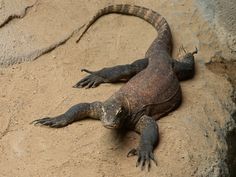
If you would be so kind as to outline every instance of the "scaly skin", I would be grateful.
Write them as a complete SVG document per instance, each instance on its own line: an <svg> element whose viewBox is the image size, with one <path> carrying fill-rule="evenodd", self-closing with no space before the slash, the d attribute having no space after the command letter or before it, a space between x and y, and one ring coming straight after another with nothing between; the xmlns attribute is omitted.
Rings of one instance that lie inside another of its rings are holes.
<svg viewBox="0 0 236 177"><path fill-rule="evenodd" d="M198 51L186 54L180 62L173 59L171 56L172 45L170 28L165 19L159 14L147 8L124 4L126 5L114 5L103 8L96 14L88 24L77 41L78 42L96 20L102 16L112 13L117 13L139 17L152 25L157 31L158 35L147 51L144 59L137 60L131 64L121 65L109 68L104 68L98 71L90 71L86 69L81 70L90 74L78 82L74 87L79 88L85 87L86 88L96 87L103 83L128 82L104 102L82 103L74 106L63 114L51 118L47 117L33 121L34 124L40 124L56 128L65 126L73 122L89 117L95 119L100 119L104 126L108 128L119 128L124 127L137 132L141 134L140 142L137 148L133 148L127 156L138 155L137 166L141 163L142 170L146 163L149 171L151 159L156 163L154 156L153 151L158 142L159 138L158 126L155 121L177 108L181 102L181 90L179 81L192 78L194 74L194 55Z"/></svg>

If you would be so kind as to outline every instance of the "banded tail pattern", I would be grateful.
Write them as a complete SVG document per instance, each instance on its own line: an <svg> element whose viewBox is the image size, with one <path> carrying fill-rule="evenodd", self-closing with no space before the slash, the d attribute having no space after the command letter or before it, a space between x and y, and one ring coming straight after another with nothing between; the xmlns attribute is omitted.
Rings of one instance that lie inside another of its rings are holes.
<svg viewBox="0 0 236 177"><path fill-rule="evenodd" d="M111 5L99 10L96 14L89 22L86 26L84 30L77 40L77 44L83 36L92 25L98 19L102 16L113 13L120 14L135 16L140 18L146 21L152 25L157 31L158 32L158 36L151 46L150 49L154 47L158 41L162 44L166 44L169 49L171 41L171 34L169 26L166 20L158 13L150 9L144 7L133 5L123 4L119 4L117 5Z"/></svg>

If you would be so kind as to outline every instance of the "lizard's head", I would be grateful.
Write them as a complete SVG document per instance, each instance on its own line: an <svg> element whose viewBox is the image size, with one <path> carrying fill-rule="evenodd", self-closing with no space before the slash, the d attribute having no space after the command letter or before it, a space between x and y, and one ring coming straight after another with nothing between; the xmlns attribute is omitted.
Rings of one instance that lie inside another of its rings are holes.
<svg viewBox="0 0 236 177"><path fill-rule="evenodd" d="M125 108L123 107L121 103L114 101L115 102L110 102L104 103L102 108L103 112L103 114L101 118L101 120L104 126L109 129L114 128L116 129L121 127L123 123L123 121L127 116L127 112Z"/></svg>

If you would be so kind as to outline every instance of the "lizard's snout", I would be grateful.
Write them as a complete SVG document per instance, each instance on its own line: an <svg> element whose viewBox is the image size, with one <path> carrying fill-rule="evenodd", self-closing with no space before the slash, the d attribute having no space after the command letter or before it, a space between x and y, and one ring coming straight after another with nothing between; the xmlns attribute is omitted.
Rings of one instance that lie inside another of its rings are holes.
<svg viewBox="0 0 236 177"><path fill-rule="evenodd" d="M103 126L109 129L116 129L120 127L120 119L116 117L111 117L113 118L109 117L109 119L107 116L106 118L102 120L102 122Z"/></svg>

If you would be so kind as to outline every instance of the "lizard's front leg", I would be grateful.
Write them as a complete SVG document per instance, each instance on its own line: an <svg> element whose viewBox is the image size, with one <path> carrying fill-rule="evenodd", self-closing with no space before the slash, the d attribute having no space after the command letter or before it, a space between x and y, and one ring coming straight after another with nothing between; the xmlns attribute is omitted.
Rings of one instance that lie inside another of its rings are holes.
<svg viewBox="0 0 236 177"><path fill-rule="evenodd" d="M81 103L73 106L67 111L65 113L55 117L47 117L40 119L34 120L32 123L35 125L39 124L55 128L58 128L66 126L76 121L81 120L85 118L90 117L88 118L98 119L101 117L102 111L102 103L100 102L94 102L92 103Z"/></svg>
<svg viewBox="0 0 236 177"><path fill-rule="evenodd" d="M90 71L86 69L84 69L80 70L88 73L91 74L82 79L75 85L72 87L77 88L83 88L81 87L89 88L93 88L98 86L103 83L112 83L124 81L128 81L131 78L136 74L146 68L148 64L148 58L143 58L145 59L140 59L130 64L122 65L120 65L108 68L104 68L98 71Z"/></svg>
<svg viewBox="0 0 236 177"><path fill-rule="evenodd" d="M148 166L148 170L150 169L151 165L151 160L153 160L157 166L157 163L154 157L153 151L159 140L159 134L158 127L154 119L151 117L145 115L143 116L142 116L138 122L135 127L135 131L141 134L141 137L139 145L137 148L131 149L127 155L128 157L131 156L137 155L138 157L137 163L136 164L136 168L141 162L141 169L143 170L145 166L146 162Z"/></svg>

